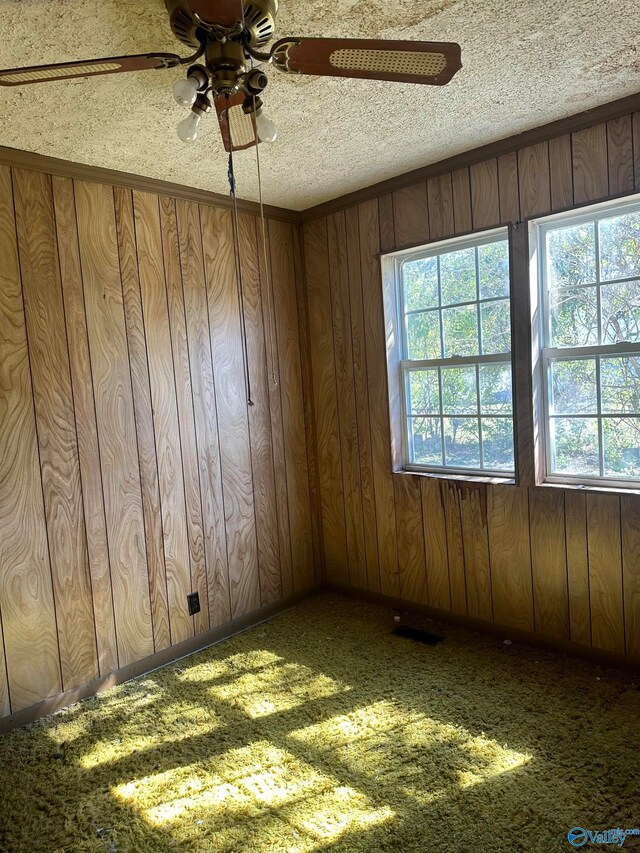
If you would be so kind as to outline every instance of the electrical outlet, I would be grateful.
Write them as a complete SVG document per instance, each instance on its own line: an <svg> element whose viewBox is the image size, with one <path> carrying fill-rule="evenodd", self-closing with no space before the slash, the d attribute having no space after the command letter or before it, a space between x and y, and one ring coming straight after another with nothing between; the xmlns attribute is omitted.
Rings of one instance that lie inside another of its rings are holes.
<svg viewBox="0 0 640 853"><path fill-rule="evenodd" d="M198 592L193 592L187 596L189 615L192 616L199 612L201 610Z"/></svg>

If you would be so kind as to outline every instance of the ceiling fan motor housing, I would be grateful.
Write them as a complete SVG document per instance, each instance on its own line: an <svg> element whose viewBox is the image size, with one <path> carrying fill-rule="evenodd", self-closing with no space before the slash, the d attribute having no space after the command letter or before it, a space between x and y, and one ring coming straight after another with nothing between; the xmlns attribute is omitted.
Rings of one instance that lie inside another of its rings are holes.
<svg viewBox="0 0 640 853"><path fill-rule="evenodd" d="M275 30L275 22L278 6L278 0L251 0L244 5L244 38L251 47L255 49L261 48L273 38ZM192 13L187 0L165 0L167 8L170 14L170 25L173 32L180 41L189 47L198 48L202 43L207 41L207 30L201 26Z"/></svg>

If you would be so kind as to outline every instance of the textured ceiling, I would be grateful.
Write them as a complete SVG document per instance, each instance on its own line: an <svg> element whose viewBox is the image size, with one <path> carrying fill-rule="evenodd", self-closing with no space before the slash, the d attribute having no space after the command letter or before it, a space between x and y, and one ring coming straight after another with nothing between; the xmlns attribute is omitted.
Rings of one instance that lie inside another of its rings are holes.
<svg viewBox="0 0 640 853"><path fill-rule="evenodd" d="M278 124L280 136L274 146L260 146L265 202L299 210L384 179L640 90L640 4L635 0L531 0L519 4L506 0L359 0L280 0L277 35L372 37L458 41L462 47L463 68L446 88L282 75L272 69L264 109ZM191 145L179 142L174 128L185 112L172 100L171 85L184 70L144 72L0 90L0 144L79 162L125 171L226 193L226 160L214 119L209 118L199 141ZM188 52L171 35L163 0L0 0L0 67L8 67L155 51ZM237 154L239 196L257 198L255 151Z"/></svg>

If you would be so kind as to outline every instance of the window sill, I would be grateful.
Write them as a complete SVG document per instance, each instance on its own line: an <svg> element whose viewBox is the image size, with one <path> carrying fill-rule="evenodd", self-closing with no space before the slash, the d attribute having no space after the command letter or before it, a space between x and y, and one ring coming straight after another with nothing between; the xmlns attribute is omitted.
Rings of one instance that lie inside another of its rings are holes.
<svg viewBox="0 0 640 853"><path fill-rule="evenodd" d="M535 484L535 488L549 489L556 489L585 492L620 495L632 495L636 496L640 495L640 484L636 487L627 487L614 485L608 486L582 483L562 482L546 482L540 482Z"/></svg>
<svg viewBox="0 0 640 853"><path fill-rule="evenodd" d="M426 471L410 468L393 471L394 476L411 476L452 481L457 481L463 483L473 483L493 485L517 485L514 477L493 477L478 475L467 475L455 472L445 473Z"/></svg>

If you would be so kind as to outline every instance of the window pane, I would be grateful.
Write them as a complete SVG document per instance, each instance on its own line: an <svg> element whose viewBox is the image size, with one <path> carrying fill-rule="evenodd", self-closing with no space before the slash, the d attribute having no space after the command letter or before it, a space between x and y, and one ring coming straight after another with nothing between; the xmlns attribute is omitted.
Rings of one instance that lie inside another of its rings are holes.
<svg viewBox="0 0 640 853"><path fill-rule="evenodd" d="M472 301L477 299L476 284L475 251L474 247L440 255L441 296L443 305Z"/></svg>
<svg viewBox="0 0 640 853"><path fill-rule="evenodd" d="M597 414L597 399L596 366L595 359L564 360L550 362L550 389L551 393L550 408L551 414Z"/></svg>
<svg viewBox="0 0 640 853"><path fill-rule="evenodd" d="M593 222L554 230L547 232L548 280L549 288L568 287L594 282L596 278L595 259L595 232Z"/></svg>
<svg viewBox="0 0 640 853"><path fill-rule="evenodd" d="M408 315L406 319L407 323L407 332L408 354L409 359L421 360L441 357L441 346L439 316L439 311L428 312Z"/></svg>
<svg viewBox="0 0 640 853"><path fill-rule="evenodd" d="M514 469L513 429L511 418L482 418L482 431L484 468L490 468L510 471Z"/></svg>
<svg viewBox="0 0 640 853"><path fill-rule="evenodd" d="M480 288L480 298L509 297L509 270L508 241L503 240L498 242L478 247L479 284Z"/></svg>
<svg viewBox="0 0 640 853"><path fill-rule="evenodd" d="M553 291L550 295L551 325L551 346L580 346L598 344L597 294L595 286L572 290Z"/></svg>
<svg viewBox="0 0 640 853"><path fill-rule="evenodd" d="M413 464L435 465L442 466L441 424L439 418L409 418L410 460Z"/></svg>
<svg viewBox="0 0 640 853"><path fill-rule="evenodd" d="M469 467L478 468L480 464L480 457L478 423L476 418L444 418L445 461L447 465L454 467Z"/></svg>
<svg viewBox="0 0 640 853"><path fill-rule="evenodd" d="M444 414L477 414L476 366L464 366L466 367L442 368L442 390L443 410Z"/></svg>
<svg viewBox="0 0 640 853"><path fill-rule="evenodd" d="M477 305L456 308L442 309L444 341L444 353L445 357L478 355L479 351L477 324Z"/></svg>
<svg viewBox="0 0 640 853"><path fill-rule="evenodd" d="M409 371L409 414L440 414L438 370L436 369Z"/></svg>
<svg viewBox="0 0 640 853"><path fill-rule="evenodd" d="M599 452L597 418L550 418L550 425L551 465L554 473L577 475L599 476Z"/></svg>
<svg viewBox="0 0 640 853"><path fill-rule="evenodd" d="M409 311L438 307L438 288L437 257L418 260L410 261L403 264L402 270L405 292L405 310Z"/></svg>
<svg viewBox="0 0 640 853"><path fill-rule="evenodd" d="M490 364L488 365L480 365L479 369L480 377L480 401L482 414L512 414L511 364Z"/></svg>
<svg viewBox="0 0 640 853"><path fill-rule="evenodd" d="M601 405L603 414L616 413L640 413L640 356L632 356L617 358L601 358Z"/></svg>
<svg viewBox="0 0 640 853"><path fill-rule="evenodd" d="M603 343L605 344L627 341L631 342L640 341L640 280L617 284L605 285L601 287L602 329Z"/></svg>
<svg viewBox="0 0 640 853"><path fill-rule="evenodd" d="M482 342L482 349L484 354L506 353L510 352L510 307L509 300L499 300L501 301L481 304Z"/></svg>
<svg viewBox="0 0 640 853"><path fill-rule="evenodd" d="M640 477L640 418L629 418L603 418L604 474L608 476L631 477Z"/></svg>
<svg viewBox="0 0 640 853"><path fill-rule="evenodd" d="M602 220L599 223L600 257L600 275L602 280L608 280L640 276L640 212Z"/></svg>

